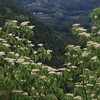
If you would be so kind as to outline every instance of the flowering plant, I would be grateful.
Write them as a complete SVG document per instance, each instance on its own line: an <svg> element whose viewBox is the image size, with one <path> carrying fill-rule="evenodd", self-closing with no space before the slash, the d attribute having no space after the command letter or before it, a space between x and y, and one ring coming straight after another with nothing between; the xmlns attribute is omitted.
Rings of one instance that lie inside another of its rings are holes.
<svg viewBox="0 0 100 100"><path fill-rule="evenodd" d="M100 42L99 29L96 28L100 27L96 23L97 20L99 20L99 16L96 16L95 13L98 9L92 13L93 22L92 23L93 26L90 33L86 32L88 31L82 27L80 27L80 24L74 24L73 27L73 34L77 36L80 40L86 44L84 47L72 45L69 45L66 47L67 53L65 53L66 57L65 63L63 68L56 69L46 65L41 62L46 60L47 59L51 60L51 54L52 50L46 50L43 46L43 44L38 44L36 47L29 39L33 34L32 28L34 28L34 26L28 26L29 22L30 21L22 22L19 26L17 21L15 20L11 20L6 22L4 26L4 28L0 28L0 75L4 80L4 84L6 85L10 85L12 89L11 93L12 97L13 100L99 100L100 96L99 91L100 93Z"/></svg>

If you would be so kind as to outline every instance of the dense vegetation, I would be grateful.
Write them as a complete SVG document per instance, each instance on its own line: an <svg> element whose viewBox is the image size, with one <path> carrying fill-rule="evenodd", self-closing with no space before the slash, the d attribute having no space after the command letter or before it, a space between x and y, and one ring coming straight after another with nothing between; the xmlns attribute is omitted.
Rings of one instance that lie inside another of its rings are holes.
<svg viewBox="0 0 100 100"><path fill-rule="evenodd" d="M43 22L49 23L49 25L53 26L53 28L57 30L57 31L69 33L71 28L70 29L71 25L72 24L77 23L81 23L85 28L89 28L90 26L90 22L91 20L89 14L90 16L91 11L95 8L96 8L100 6L100 1L96 0L14 0L20 2L21 4L22 5L27 8L32 12L36 14L35 15L39 17L43 20L45 21ZM39 13L41 14L38 14Z"/></svg>
<svg viewBox="0 0 100 100"><path fill-rule="evenodd" d="M33 26L27 25L31 22L27 21L20 23L19 24L17 20L8 20L4 25L4 27L0 28L0 76L3 81L2 81L6 87L10 85L9 98L5 98L11 100L66 100L99 100L100 96L100 67L99 69L100 63L100 22L99 24L100 18L100 8L96 9L95 9L91 16L93 20L92 22L91 33L87 33L87 29L85 29L78 24L74 24L73 27L73 34L77 36L80 40L81 41L85 43L85 47L84 48L78 45L68 45L66 48L66 56L65 63L63 67L64 68L53 68L43 63L46 59L50 60L51 56L52 50L46 50L43 46L43 44L34 45L29 39L33 36L34 32L31 30L36 26L32 25ZM6 94L4 90L3 92L0 92L1 97Z"/></svg>
<svg viewBox="0 0 100 100"><path fill-rule="evenodd" d="M51 49L55 52L53 53L54 57L52 59L50 65L51 63L54 67L55 65L59 67L63 64L64 61L63 58L65 56L61 56L64 54L64 48L67 44L71 43L75 43L74 38L71 34L68 33L67 37L66 37L58 32L56 32L49 26L40 21L37 18L27 11L24 10L20 7L14 2L12 1L14 0L0 0L0 25L2 26L6 19L14 19L18 20L18 22L26 21L29 20L31 24L32 24L37 26L33 29L35 33L34 38L32 36L30 39L34 44L43 43L46 48L49 49ZM56 45L60 44L59 45L59 46ZM72 40L73 38L73 42Z"/></svg>
<svg viewBox="0 0 100 100"><path fill-rule="evenodd" d="M100 64L100 14L100 8L94 10L91 15L92 21L91 30L85 29L78 24L74 24L72 29L73 33L82 43L82 44L75 40L75 36L69 34L71 30L70 27L72 26L64 27L67 25L65 21L64 25L61 28L66 27L62 30L59 30L62 24L57 21L59 25L58 30L54 31L51 27L45 24L38 19L29 12L24 10L20 7L12 0L0 0L0 57L0 100L99 100L100 96L100 72L99 68ZM35 0L37 3L41 1L40 4L45 2L42 0ZM66 37L61 34L66 31ZM100 4L95 2L97 6ZM83 0L82 3L87 2ZM45 0L46 4L49 3ZM69 4L73 1L70 0ZM91 6L88 10L92 9ZM51 0L55 5L55 2ZM66 45L66 51L64 50ZM58 0L61 2L63 0ZM58 32L57 31L60 31L61 33ZM26 0L21 0L24 1ZM95 1L90 1L93 2ZM64 17L59 17L62 18ZM65 60L65 65L64 63Z"/></svg>

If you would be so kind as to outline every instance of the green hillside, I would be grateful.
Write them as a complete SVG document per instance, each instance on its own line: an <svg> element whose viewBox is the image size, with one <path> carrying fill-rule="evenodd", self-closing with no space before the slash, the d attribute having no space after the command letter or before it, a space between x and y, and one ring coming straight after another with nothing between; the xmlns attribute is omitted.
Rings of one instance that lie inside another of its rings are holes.
<svg viewBox="0 0 100 100"><path fill-rule="evenodd" d="M29 39L32 40L34 44L43 43L44 45L47 49L51 49L53 50L53 54L54 56L49 64L55 66L55 65L59 67L63 64L64 60L62 59L64 59L62 55L64 54L64 50L65 46L71 43L77 43L75 39L75 37L68 33L66 38L63 34L59 34L61 33L55 31L49 26L45 24L37 18L32 14L26 10L25 10L22 8L17 5L19 4L17 4L11 0L0 0L0 25L2 26L6 19L16 19L20 22L28 20L30 21L30 24L32 24L36 26L34 29L34 38L32 37ZM73 42L72 40L73 38ZM67 28L66 29L67 31Z"/></svg>
<svg viewBox="0 0 100 100"><path fill-rule="evenodd" d="M57 30L58 31L62 32L66 32L68 33L70 29L71 28L69 28L71 24L77 23L81 23L84 27L89 28L90 26L90 24L89 24L91 20L89 14L90 16L90 14L94 8L96 8L100 6L100 1L98 0L14 0L20 2L22 6L26 7L27 8L37 16L43 20L47 23L53 26L53 28ZM65 29L67 28L68 30Z"/></svg>
<svg viewBox="0 0 100 100"><path fill-rule="evenodd" d="M65 63L62 68L53 68L44 63L46 59L47 60L50 60L52 51L44 48L43 44L40 44L34 45L32 41L29 41L30 37L33 37L34 31L33 32L34 25L29 25L30 21L25 21L19 24L17 20L9 20L4 23L4 27L0 27L0 100L99 100L100 96L100 72L99 68L100 64L100 23L99 24L100 18L100 8L96 9L95 9L91 16L93 20L92 21L91 33L88 33L87 30L80 26L80 24L74 24L72 30L73 30L73 34L77 36L80 40L81 41L85 43L84 47L80 46L80 44L78 45L70 45L66 46L65 61Z"/></svg>
<svg viewBox="0 0 100 100"><path fill-rule="evenodd" d="M56 32L49 26L45 24L38 19L26 10L25 10L22 8L12 0L0 0L0 26L2 27L4 23L7 19L13 19L13 20L15 19L19 21L19 23L25 21L30 21L30 24L37 26L34 29L34 36L30 38L30 39L34 45L37 45L39 43L43 43L44 45L47 49L51 49L53 50L53 54L54 56L51 61L50 63L48 60L44 63L47 63L49 65L53 65L53 67L61 67L62 64L63 66L64 60L63 56L64 52L64 49L67 44L71 42L69 41L72 39L66 38L62 35L57 32ZM11 100L11 95L10 97L11 90L10 92L11 88L10 86L9 88L9 84L6 88L5 85L4 86L3 82L4 81L1 76L0 77L0 100Z"/></svg>

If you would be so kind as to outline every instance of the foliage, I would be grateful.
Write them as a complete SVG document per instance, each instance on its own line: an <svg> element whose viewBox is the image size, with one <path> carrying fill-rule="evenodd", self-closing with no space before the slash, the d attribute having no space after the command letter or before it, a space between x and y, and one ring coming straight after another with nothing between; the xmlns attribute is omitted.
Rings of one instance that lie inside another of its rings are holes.
<svg viewBox="0 0 100 100"><path fill-rule="evenodd" d="M70 31L69 31L71 28L70 24L79 23L81 23L81 25L87 28L90 28L90 23L91 19L90 16L89 16L93 9L99 7L100 5L100 1L96 0L14 0L20 2L21 5L27 8L33 13L35 13L35 15L42 19L42 21L46 22L47 23L52 26L53 26L54 29L63 33L63 32L70 33ZM67 26L64 26L64 23L67 23ZM38 13L43 13L39 15Z"/></svg>
<svg viewBox="0 0 100 100"><path fill-rule="evenodd" d="M87 33L87 29L85 29L78 24L74 24L73 27L73 34L77 36L80 40L86 44L84 48L80 46L76 45L68 45L66 48L66 60L63 68L58 68L58 69L50 67L43 63L46 59L50 60L51 58L51 54L52 50L46 50L43 46L43 44L34 45L29 39L33 34L32 28L35 26L31 26L27 25L31 22L27 21L23 22L20 24L15 20L8 20L5 24L3 28L0 28L0 76L4 79L4 83L5 85L9 85L12 89L12 91L10 95L12 94L12 100L20 100L18 99L25 100L95 100L93 99L99 100L100 96L100 72L99 68L100 64L100 33L97 26L96 21L100 19L96 12L100 9L96 9L91 15L93 19L91 33ZM4 48L6 49L1 49Z"/></svg>
<svg viewBox="0 0 100 100"><path fill-rule="evenodd" d="M0 26L3 26L4 22L5 24L6 19L13 19L18 20L18 23L22 23L20 22L29 20L30 22L30 24L32 24L36 26L33 30L34 30L35 34L33 38L33 35L31 38L30 36L30 40L36 45L39 43L43 43L45 47L45 48L50 49L54 50L53 51L53 55L54 55L51 61L50 62L46 61L45 63L49 63L47 64L60 67L64 62L64 60L62 60L63 56L62 54L64 53L64 49L67 44L72 43L71 40L72 38L76 41L73 41L73 43L77 41L72 37L70 36L70 39L68 36L68 38L58 32L54 31L50 26L45 24L30 13L25 8L25 10L12 0L0 0ZM9 14L7 9L9 9L10 13ZM60 44L59 45L59 46L56 45ZM61 46L62 48L62 49L60 48ZM58 61L59 59L59 63Z"/></svg>

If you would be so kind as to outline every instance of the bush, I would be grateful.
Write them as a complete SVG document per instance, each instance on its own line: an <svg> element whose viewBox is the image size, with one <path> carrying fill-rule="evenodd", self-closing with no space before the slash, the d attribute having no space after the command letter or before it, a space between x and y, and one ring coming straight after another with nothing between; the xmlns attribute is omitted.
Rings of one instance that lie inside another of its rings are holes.
<svg viewBox="0 0 100 100"><path fill-rule="evenodd" d="M92 22L93 27L91 29L91 33L87 33L87 29L85 29L78 24L74 24L73 27L73 34L77 36L84 44L86 44L84 48L80 47L82 46L68 45L66 48L66 54L65 52L66 58L65 63L63 68L56 69L41 63L48 59L49 61L51 58L51 54L52 50L46 50L43 46L43 44L39 44L36 46L29 40L28 39L35 33L31 30L36 26L28 26L29 21L23 22L19 25L18 25L16 20L10 20L6 22L3 28L0 28L0 47L6 48L4 50L0 48L0 75L3 79L5 81L3 81L6 86L10 85L11 88L12 86L12 90L10 94L12 98L12 100L61 100L92 100L94 99L99 100L100 96L99 91L100 93L100 72L99 68L100 64L100 32L98 28L98 24L95 23L99 21L99 16L96 16L96 10L94 10L93 14L92 12L93 24Z"/></svg>

